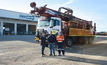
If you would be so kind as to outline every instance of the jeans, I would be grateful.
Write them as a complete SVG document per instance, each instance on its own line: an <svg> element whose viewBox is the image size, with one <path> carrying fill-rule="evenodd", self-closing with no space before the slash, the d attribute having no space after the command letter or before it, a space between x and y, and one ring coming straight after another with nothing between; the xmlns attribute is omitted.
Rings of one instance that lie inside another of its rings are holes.
<svg viewBox="0 0 107 65"><path fill-rule="evenodd" d="M46 45L41 45L42 56L44 54L45 46Z"/></svg>
<svg viewBox="0 0 107 65"><path fill-rule="evenodd" d="M49 44L50 48L50 54L53 54L51 53L55 54L54 44L52 43Z"/></svg>

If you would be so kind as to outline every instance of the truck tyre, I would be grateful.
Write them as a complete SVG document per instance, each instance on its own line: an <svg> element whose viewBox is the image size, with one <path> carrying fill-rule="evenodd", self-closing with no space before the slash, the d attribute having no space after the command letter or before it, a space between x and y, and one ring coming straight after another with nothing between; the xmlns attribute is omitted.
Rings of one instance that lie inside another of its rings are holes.
<svg viewBox="0 0 107 65"><path fill-rule="evenodd" d="M65 43L67 47L71 47L73 43L71 39L67 38L69 39L66 39L66 43Z"/></svg>
<svg viewBox="0 0 107 65"><path fill-rule="evenodd" d="M83 41L79 43L83 44L81 45L88 44L89 40L88 42L88 38L84 37L81 39Z"/></svg>
<svg viewBox="0 0 107 65"><path fill-rule="evenodd" d="M93 38L89 38L89 40L88 44L92 44L93 42Z"/></svg>
<svg viewBox="0 0 107 65"><path fill-rule="evenodd" d="M88 38L86 37L85 36L84 43L84 44L88 44L89 42Z"/></svg>

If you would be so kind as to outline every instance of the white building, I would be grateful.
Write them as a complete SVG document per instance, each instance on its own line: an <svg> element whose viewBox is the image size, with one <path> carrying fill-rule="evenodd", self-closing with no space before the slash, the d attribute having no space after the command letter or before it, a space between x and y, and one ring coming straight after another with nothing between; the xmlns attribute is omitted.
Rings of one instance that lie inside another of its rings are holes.
<svg viewBox="0 0 107 65"><path fill-rule="evenodd" d="M6 10L0 9L0 35L21 35L30 34L34 34L36 30L37 19L39 19L33 15L25 13L18 12Z"/></svg>

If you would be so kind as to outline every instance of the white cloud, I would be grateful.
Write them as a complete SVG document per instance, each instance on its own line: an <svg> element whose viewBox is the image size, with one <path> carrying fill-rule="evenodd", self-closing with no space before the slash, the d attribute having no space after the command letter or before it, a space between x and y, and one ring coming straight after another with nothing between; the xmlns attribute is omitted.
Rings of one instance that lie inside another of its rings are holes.
<svg viewBox="0 0 107 65"><path fill-rule="evenodd" d="M52 5L46 7L50 8L51 7L53 9L57 11L58 11L59 7L65 6L63 7L69 7L68 4L70 4L74 2L74 0L68 0L67 2L60 4L55 4L54 6Z"/></svg>
<svg viewBox="0 0 107 65"><path fill-rule="evenodd" d="M72 3L74 0L69 0L69 1L61 5L62 6L64 6Z"/></svg>

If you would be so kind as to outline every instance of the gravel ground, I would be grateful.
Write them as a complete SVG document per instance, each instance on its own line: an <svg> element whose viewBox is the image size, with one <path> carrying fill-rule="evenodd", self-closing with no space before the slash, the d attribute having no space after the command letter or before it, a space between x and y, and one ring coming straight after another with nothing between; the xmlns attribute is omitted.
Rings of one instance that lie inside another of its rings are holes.
<svg viewBox="0 0 107 65"><path fill-rule="evenodd" d="M74 45L73 46L69 48L65 48L66 54L65 56L49 56L49 48L46 47L45 52L46 56L45 57L41 57L41 48L40 44L35 41L34 40L34 36L32 35L6 35L8 36L4 35L1 35L0 38L0 65L107 65L107 36L98 36L95 40L93 44L83 45L78 44ZM57 52L56 50L56 55L58 55Z"/></svg>

